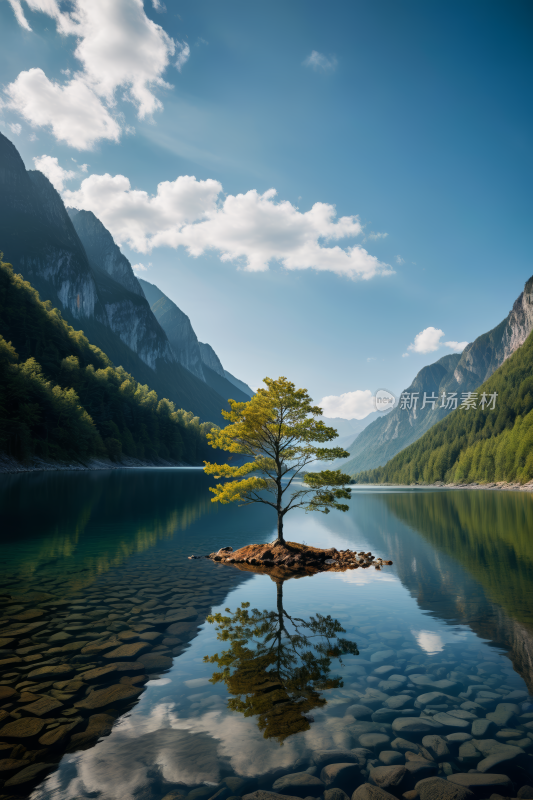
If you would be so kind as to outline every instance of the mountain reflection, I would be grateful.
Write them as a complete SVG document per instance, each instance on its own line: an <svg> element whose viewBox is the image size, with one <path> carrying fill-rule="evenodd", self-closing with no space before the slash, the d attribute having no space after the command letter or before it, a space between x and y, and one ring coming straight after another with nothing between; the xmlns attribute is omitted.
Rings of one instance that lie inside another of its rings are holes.
<svg viewBox="0 0 533 800"><path fill-rule="evenodd" d="M330 677L332 659L340 659L343 654L359 655L356 644L340 637L345 631L336 619L318 613L307 620L290 616L283 606L283 580L277 581L277 607L275 611L249 609L250 603L244 603L233 613L226 608L226 616L220 613L207 617L207 621L217 626L217 638L231 646L220 654L205 657L203 662L215 664L221 669L210 678L212 683L224 682L231 697L228 701L228 708L241 713L246 717L256 716L258 726L266 739L274 738L281 745L288 736L308 730L313 719L308 713L327 704L321 695L322 691L344 686L340 677Z"/></svg>

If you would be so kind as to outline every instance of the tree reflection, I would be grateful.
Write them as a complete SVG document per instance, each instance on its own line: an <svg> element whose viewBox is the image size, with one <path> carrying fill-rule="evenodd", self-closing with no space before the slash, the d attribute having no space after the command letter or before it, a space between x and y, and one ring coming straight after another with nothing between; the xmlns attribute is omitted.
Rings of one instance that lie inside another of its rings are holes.
<svg viewBox="0 0 533 800"><path fill-rule="evenodd" d="M338 636L346 632L337 620L317 614L306 620L290 616L283 607L283 580L277 582L277 611L249 609L250 603L243 603L234 613L225 608L227 616L219 613L207 617L208 622L217 625L217 639L230 643L230 648L219 654L204 657L205 662L216 664L220 669L210 678L213 683L224 681L231 696L228 702L228 708L248 716L257 716L259 728L265 738L275 738L281 745L289 735L308 730L313 719L309 715L312 709L324 706L327 702L319 693L325 690L344 686L341 677L330 677L331 661L345 654L359 655L356 644Z"/></svg>

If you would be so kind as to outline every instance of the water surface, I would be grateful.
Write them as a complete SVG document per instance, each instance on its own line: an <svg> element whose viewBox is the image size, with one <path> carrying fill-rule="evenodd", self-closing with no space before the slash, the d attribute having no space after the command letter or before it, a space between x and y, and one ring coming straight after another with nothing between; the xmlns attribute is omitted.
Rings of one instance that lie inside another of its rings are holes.
<svg viewBox="0 0 533 800"><path fill-rule="evenodd" d="M320 749L368 747L362 778L379 763L380 752L395 749L397 718L446 713L471 702L473 719L484 719L509 695L517 710L502 726L491 726L491 737L529 751L533 650L533 498L526 494L482 491L355 489L348 513L288 515L285 537L315 545L362 550L393 560L393 567L326 574L286 581L280 589L267 575L255 575L187 556L274 538L274 521L269 509L212 505L206 476L195 470L126 470L88 473L44 473L1 478L0 493L3 622L0 634L1 685L56 698L58 706L45 714L39 738L61 728L66 734L55 746L46 747L36 738L26 741L27 758L45 765L40 778L18 789L37 798L162 798L174 788L199 800L208 800L229 775L253 780L246 788L270 788L279 775L313 769L313 753ZM212 613L232 614L243 604L269 614L270 634L275 641L279 619L286 622L289 647L275 654L284 660L284 680L268 688L274 656L254 648L261 638L247 639L237 659L206 617ZM116 685L132 687L138 694L91 709L78 706L85 696L84 673L121 658L104 660L126 642L142 648L118 671L91 683L97 692ZM467 762L450 743L450 755L436 766L439 773L466 772L483 759L482 753ZM447 699L428 705L418 701L439 679L452 681ZM112 733L91 739L85 733L92 716L106 713ZM65 666L65 681L30 677L41 663L44 670ZM471 731L472 720L459 717L456 729L448 722L439 732ZM211 680L229 662L232 680ZM8 725L20 704L6 703ZM406 735L420 744L421 734Z"/></svg>

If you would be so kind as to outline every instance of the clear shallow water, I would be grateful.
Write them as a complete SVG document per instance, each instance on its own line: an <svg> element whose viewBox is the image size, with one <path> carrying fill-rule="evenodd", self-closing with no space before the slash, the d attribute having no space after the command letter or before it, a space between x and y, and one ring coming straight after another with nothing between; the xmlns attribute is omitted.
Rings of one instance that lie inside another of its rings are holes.
<svg viewBox="0 0 533 800"><path fill-rule="evenodd" d="M258 778L260 787L270 788L277 775L308 769L314 750L361 747L367 734L382 734L366 767L400 735L391 725L396 718L421 714L417 698L433 688L426 682L450 679L456 685L441 709L426 709L427 716L460 707L468 699L457 695L475 685L495 694L473 716L484 718L510 691L518 710L505 726L493 727L490 737L516 743L528 752L528 696L532 686L533 640L533 497L515 493L356 489L348 514L288 516L285 537L315 545L366 550L395 562L383 571L360 570L286 581L283 586L283 610L291 617L307 621L319 614L339 620L349 641L356 642L360 653L331 659L329 678L341 677L343 685L315 692L327 703L309 711L305 729L283 740L264 738L258 718L229 709L226 683L209 682L215 667L202 659L227 649L205 616L250 602L252 608L277 610L278 590L271 578L188 558L191 553L204 553L229 543L235 548L251 542L273 540L274 524L268 509L218 507L210 503L207 478L193 470L138 470L111 473L29 475L3 479L0 488L2 583L6 609L34 607L44 612L43 625L6 644L7 632L24 623L7 619L0 661L30 646L40 659L5 666L0 684L17 688L26 681L40 687L28 674L41 663L70 664L74 679L101 660L76 648L76 641L101 643L139 627L156 633L142 671L106 679L114 684L146 674L150 679L135 705L111 703L111 716L117 719L110 735L76 752L66 753L71 731L54 751L60 766L32 790L34 798L162 798L173 788L189 791L234 775ZM72 693L72 686L58 699L63 705L47 713L45 732L63 726L84 693ZM173 644L163 616L192 607L199 616L182 624ZM465 762L450 743L449 771L468 772L484 756ZM50 653L50 637L66 629L71 650ZM73 733L84 732L89 713L75 710L69 719L81 719ZM396 685L374 670L391 666ZM463 727L443 726L441 734L471 729L471 719ZM53 749L37 756L39 764L53 760ZM386 703L404 695L393 714ZM196 799L207 800L217 789L207 788ZM91 710L95 714L110 712L109 706ZM416 733L404 735L418 743L422 736ZM33 739L29 751L44 749ZM53 685L38 690L50 697ZM502 739L501 730L518 732Z"/></svg>

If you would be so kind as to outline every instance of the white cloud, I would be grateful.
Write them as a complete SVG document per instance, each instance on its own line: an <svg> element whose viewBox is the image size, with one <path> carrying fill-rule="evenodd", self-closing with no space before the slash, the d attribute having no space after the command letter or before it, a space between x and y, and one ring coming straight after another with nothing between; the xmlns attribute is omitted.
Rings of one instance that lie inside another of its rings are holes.
<svg viewBox="0 0 533 800"><path fill-rule="evenodd" d="M378 240L387 238L389 234L386 232L375 232L371 231L370 233L366 234L366 238L370 239L371 240Z"/></svg>
<svg viewBox="0 0 533 800"><path fill-rule="evenodd" d="M20 0L8 0L14 12L17 21L20 26L27 31L31 31L31 28L25 17Z"/></svg>
<svg viewBox="0 0 533 800"><path fill-rule="evenodd" d="M441 340L444 335L443 331L430 326L416 335L413 343L408 346L408 350L418 353L424 354L436 351L442 346L448 347L455 352L462 352L469 342L462 342L452 341L442 342ZM403 358L409 355L408 352L403 354Z"/></svg>
<svg viewBox="0 0 533 800"><path fill-rule="evenodd" d="M126 243L138 252L145 253L158 246L185 247L191 256L198 256L210 250L217 251L223 261L239 262L247 271L264 271L276 260L289 270L313 269L333 272L353 278L369 279L375 276L394 273L390 265L381 262L360 246L324 246L325 243L359 235L362 229L358 216L336 218L335 206L317 202L308 212L302 213L288 201L275 202L276 191L271 189L261 195L254 189L244 194L223 196L222 184L214 180L197 180L192 176L183 176L158 184L156 196L132 188L126 176L104 174L87 177L77 191L65 192L64 198L68 205L93 211L110 231L118 244Z"/></svg>
<svg viewBox="0 0 533 800"><path fill-rule="evenodd" d="M72 179L76 176L76 172L63 169L59 164L57 158L45 155L33 159L36 169L42 172L51 182L58 192L63 192L64 188L64 183Z"/></svg>
<svg viewBox="0 0 533 800"><path fill-rule="evenodd" d="M79 149L87 149L101 138L119 140L120 127L107 110L115 106L117 89L123 88L125 98L135 105L139 117L143 118L163 107L153 91L158 88L171 88L161 76L178 50L177 69L181 68L191 53L188 45L175 42L162 28L146 16L142 0L116 0L110 5L108 0L71 0L71 11L62 11L55 0L25 0L30 11L43 13L55 20L58 32L66 36L75 36L77 43L74 54L83 67L63 85L51 82L39 68L21 72L15 81L7 87L10 107L16 109L34 126L51 126L55 137ZM24 14L20 0L9 0L19 24L27 30L31 28ZM39 90L44 90L46 99L40 103ZM90 106L86 115L81 114L86 102ZM73 101L74 107L69 116L66 112ZM88 128L84 135L80 136L80 128ZM53 123L59 114L61 123Z"/></svg>
<svg viewBox="0 0 533 800"><path fill-rule="evenodd" d="M331 418L339 417L345 419L362 419L371 413L376 411L375 400L371 390L356 390L356 391L344 393L339 396L327 396L322 399L319 404L323 411L324 416Z"/></svg>
<svg viewBox="0 0 533 800"><path fill-rule="evenodd" d="M418 353L423 353L423 354L435 351L441 346L442 342L440 341L444 334L442 330L430 326L416 335L413 343L409 345L408 350Z"/></svg>
<svg viewBox="0 0 533 800"><path fill-rule="evenodd" d="M367 357L367 362L372 362L376 360L376 358L374 357Z"/></svg>
<svg viewBox="0 0 533 800"><path fill-rule="evenodd" d="M444 345L449 348L458 353L462 352L464 350L468 343L467 341L462 342L452 341L444 342Z"/></svg>
<svg viewBox="0 0 533 800"><path fill-rule="evenodd" d="M20 135L22 130L22 126L18 123L8 123L8 126L12 133L16 135Z"/></svg>
<svg viewBox="0 0 533 800"><path fill-rule="evenodd" d="M83 173L87 173L89 165L87 164L81 164L79 168Z"/></svg>
<svg viewBox="0 0 533 800"><path fill-rule="evenodd" d="M120 126L90 87L80 78L75 78L63 86L58 83L50 81L40 68L33 68L25 72L21 72L13 83L9 84L6 90L9 99L6 105L10 108L16 110L34 127L50 127L56 139L80 150L91 149L99 139L109 139L118 142L120 135Z"/></svg>
<svg viewBox="0 0 533 800"><path fill-rule="evenodd" d="M402 265L405 263L405 259L403 258L399 255L398 254L395 258L396 262L398 265Z"/></svg>
<svg viewBox="0 0 533 800"><path fill-rule="evenodd" d="M182 43L178 42L176 43L178 52L177 59L175 63L176 68L181 72L182 67L187 61L190 55L190 49L189 45L185 42Z"/></svg>
<svg viewBox="0 0 533 800"><path fill-rule="evenodd" d="M313 68L315 71L332 72L336 69L338 62L335 56L327 56L315 50L313 50L309 56L304 60L303 65Z"/></svg>
<svg viewBox="0 0 533 800"><path fill-rule="evenodd" d="M409 353L407 352L406 352L402 354L402 358L404 358L409 357Z"/></svg>
<svg viewBox="0 0 533 800"><path fill-rule="evenodd" d="M148 267L141 263L136 263L138 264L132 265L132 269L137 272L144 272L148 271Z"/></svg>

